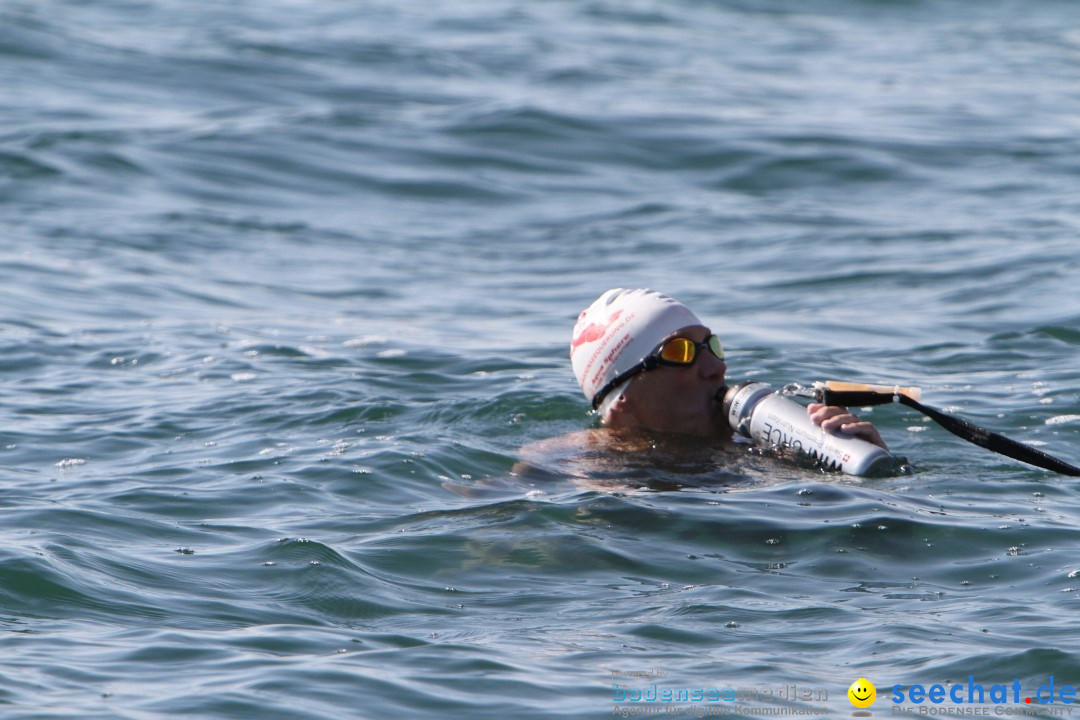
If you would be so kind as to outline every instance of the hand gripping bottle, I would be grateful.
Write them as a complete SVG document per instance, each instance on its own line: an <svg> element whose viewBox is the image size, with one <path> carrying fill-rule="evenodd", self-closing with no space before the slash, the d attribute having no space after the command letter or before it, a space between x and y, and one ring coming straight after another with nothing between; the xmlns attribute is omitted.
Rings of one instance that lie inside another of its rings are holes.
<svg viewBox="0 0 1080 720"><path fill-rule="evenodd" d="M764 383L748 382L729 388L723 397L723 411L734 431L764 446L783 446L793 448L820 462L827 468L858 476L883 473L895 467L895 459L887 450L850 434L827 432L810 420L805 407L780 394Z"/></svg>

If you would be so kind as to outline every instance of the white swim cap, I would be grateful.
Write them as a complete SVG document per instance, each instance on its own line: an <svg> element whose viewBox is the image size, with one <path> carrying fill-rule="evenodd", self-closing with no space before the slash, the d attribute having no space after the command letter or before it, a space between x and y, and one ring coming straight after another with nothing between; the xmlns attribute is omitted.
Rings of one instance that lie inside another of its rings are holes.
<svg viewBox="0 0 1080 720"><path fill-rule="evenodd" d="M574 328L570 348L570 354L573 370L586 397L591 402L604 386L653 351L669 334L688 326L702 324L695 314L685 306L666 295L647 289L628 290L617 287L606 292L581 313Z"/></svg>

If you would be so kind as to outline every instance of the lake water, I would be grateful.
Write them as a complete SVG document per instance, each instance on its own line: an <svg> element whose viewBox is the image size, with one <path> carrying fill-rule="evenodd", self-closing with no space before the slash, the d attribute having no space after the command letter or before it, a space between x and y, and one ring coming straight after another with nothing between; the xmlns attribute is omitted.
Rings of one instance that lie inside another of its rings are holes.
<svg viewBox="0 0 1080 720"><path fill-rule="evenodd" d="M0 5L0 650L0 716L7 718L607 718L622 710L734 708L733 717L759 717L753 707L849 716L848 685L861 676L877 685L876 716L890 715L892 685L967 683L1080 684L1080 495L1075 482L970 446L901 406L864 410L915 473L868 481L762 459L736 469L645 457L615 461L594 479L570 467L539 481L512 474L520 447L592 425L566 356L575 315L608 287L654 287L688 303L725 340L731 382L843 379L922 386L925 402L1080 463L1080 6L1069 1L601 0L414 2L11 0ZM775 698L754 703L619 703L617 686L645 691L659 689L772 689ZM593 479L646 490L597 490Z"/></svg>

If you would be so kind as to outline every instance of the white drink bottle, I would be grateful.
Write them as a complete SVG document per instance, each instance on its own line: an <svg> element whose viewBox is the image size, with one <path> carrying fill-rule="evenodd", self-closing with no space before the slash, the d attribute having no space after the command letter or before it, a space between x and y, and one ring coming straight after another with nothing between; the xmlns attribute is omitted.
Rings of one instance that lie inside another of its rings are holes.
<svg viewBox="0 0 1080 720"><path fill-rule="evenodd" d="M749 382L730 387L724 395L722 408L733 430L763 446L784 446L793 448L824 464L827 468L858 476L881 473L891 468L896 460L887 450L862 439L848 434L827 432L810 420L805 407L778 393L765 383Z"/></svg>

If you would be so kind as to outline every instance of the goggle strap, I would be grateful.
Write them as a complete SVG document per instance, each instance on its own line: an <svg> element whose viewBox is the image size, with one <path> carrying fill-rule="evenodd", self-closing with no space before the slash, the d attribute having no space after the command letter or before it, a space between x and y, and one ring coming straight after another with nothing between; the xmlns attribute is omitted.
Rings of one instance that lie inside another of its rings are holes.
<svg viewBox="0 0 1080 720"><path fill-rule="evenodd" d="M602 387L593 398L592 403L593 410L597 409L603 401L607 395L611 393L615 388L638 373L651 368L647 367L646 358L636 364L617 376ZM652 367L656 367L655 362Z"/></svg>

